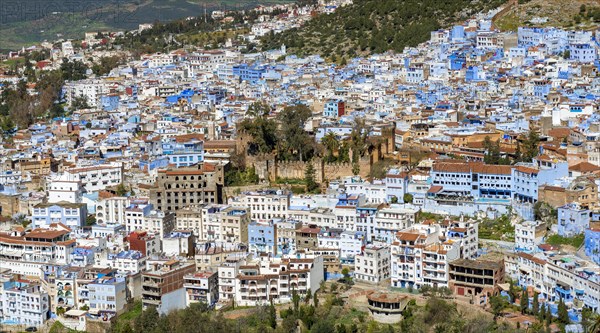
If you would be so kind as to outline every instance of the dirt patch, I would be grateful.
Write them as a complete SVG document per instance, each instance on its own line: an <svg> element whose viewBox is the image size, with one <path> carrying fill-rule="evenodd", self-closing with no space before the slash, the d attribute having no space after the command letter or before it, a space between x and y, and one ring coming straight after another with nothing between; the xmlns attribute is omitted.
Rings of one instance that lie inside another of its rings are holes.
<svg viewBox="0 0 600 333"><path fill-rule="evenodd" d="M496 19L495 25L502 30L515 30L520 26L547 26L583 29L593 28L596 26L593 22L586 20L580 12L581 6L584 5L588 9L600 6L598 0L573 0L569 1L561 0L533 0L519 5ZM577 22L578 15L582 20Z"/></svg>

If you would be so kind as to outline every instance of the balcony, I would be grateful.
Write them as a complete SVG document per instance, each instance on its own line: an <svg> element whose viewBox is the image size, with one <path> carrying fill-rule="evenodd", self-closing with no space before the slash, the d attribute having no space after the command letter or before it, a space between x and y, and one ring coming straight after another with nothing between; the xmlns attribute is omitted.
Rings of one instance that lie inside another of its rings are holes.
<svg viewBox="0 0 600 333"><path fill-rule="evenodd" d="M188 295L197 296L206 296L207 294L207 292L203 290L188 290Z"/></svg>
<svg viewBox="0 0 600 333"><path fill-rule="evenodd" d="M182 285L186 288L197 289L207 289L207 287L200 284L194 283L185 283Z"/></svg>
<svg viewBox="0 0 600 333"><path fill-rule="evenodd" d="M142 285L155 286L159 286L159 283L156 281L149 279L142 281Z"/></svg>
<svg viewBox="0 0 600 333"><path fill-rule="evenodd" d="M584 298L584 303L589 306L592 307L597 307L600 303L596 300L591 298L590 296L586 295Z"/></svg>
<svg viewBox="0 0 600 333"><path fill-rule="evenodd" d="M162 294L161 290L159 289L143 289L142 294L153 295L157 296L161 296Z"/></svg>
<svg viewBox="0 0 600 333"><path fill-rule="evenodd" d="M143 298L142 300L145 305L150 305L159 306L161 303L161 299L157 299Z"/></svg>

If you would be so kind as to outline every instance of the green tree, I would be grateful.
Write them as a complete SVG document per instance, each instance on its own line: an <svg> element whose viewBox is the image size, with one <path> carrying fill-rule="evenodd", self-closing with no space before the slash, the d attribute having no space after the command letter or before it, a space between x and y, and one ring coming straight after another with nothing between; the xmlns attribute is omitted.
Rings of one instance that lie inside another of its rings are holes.
<svg viewBox="0 0 600 333"><path fill-rule="evenodd" d="M522 154L521 149L521 145L518 140L516 143L516 147L514 157L515 155L514 161L515 163L521 161L522 161Z"/></svg>
<svg viewBox="0 0 600 333"><path fill-rule="evenodd" d="M333 132L329 132L321 139L321 143L325 146L328 154L326 158L327 162L332 162L336 160L334 153L338 151L340 147L340 143L338 139L336 134Z"/></svg>
<svg viewBox="0 0 600 333"><path fill-rule="evenodd" d="M558 317L557 319L559 323L566 325L570 323L570 321L567 309L562 297L561 297L559 301L558 308Z"/></svg>
<svg viewBox="0 0 600 333"><path fill-rule="evenodd" d="M493 315L494 315L494 320L495 320L501 315L503 311L508 305L508 303L504 297L500 296L493 296L491 297L490 298L490 303Z"/></svg>
<svg viewBox="0 0 600 333"><path fill-rule="evenodd" d="M270 108L266 103L256 102L249 106L245 119L241 121L238 125L239 130L249 135L252 139L249 143L248 148L248 154L253 155L260 153L271 153L276 147L278 142L277 131L277 124L274 120L267 117L270 112Z"/></svg>
<svg viewBox="0 0 600 333"><path fill-rule="evenodd" d="M272 329L276 328L277 324L277 319L276 310L272 300L271 301L269 307L269 324Z"/></svg>
<svg viewBox="0 0 600 333"><path fill-rule="evenodd" d="M57 315L62 316L66 311L66 309L62 307L57 307L56 311Z"/></svg>
<svg viewBox="0 0 600 333"><path fill-rule="evenodd" d="M546 318L546 308L545 304L542 304L539 311L538 316L538 320L540 321L544 321Z"/></svg>
<svg viewBox="0 0 600 333"><path fill-rule="evenodd" d="M317 190L319 186L316 182L315 177L315 169L312 162L308 162L305 171L305 182L307 190L308 193L312 193L316 190Z"/></svg>
<svg viewBox="0 0 600 333"><path fill-rule="evenodd" d="M160 316L155 306L151 306L144 311L143 311L141 315L136 318L134 327L136 333L142 333L151 332L157 327Z"/></svg>
<svg viewBox="0 0 600 333"><path fill-rule="evenodd" d="M600 332L600 315L596 315L592 322L591 327L588 332L592 333L599 332Z"/></svg>
<svg viewBox="0 0 600 333"><path fill-rule="evenodd" d="M582 309L581 316L581 324L584 331L584 333L593 332L590 330L593 324L594 314L592 310L589 308L585 307Z"/></svg>
<svg viewBox="0 0 600 333"><path fill-rule="evenodd" d="M59 321L57 319L52 325L49 330L49 333L68 333L70 330L66 327ZM58 312L58 307L57 310Z"/></svg>
<svg viewBox="0 0 600 333"><path fill-rule="evenodd" d="M312 293L310 288L309 287L305 295L304 302L308 304L311 301L312 297Z"/></svg>
<svg viewBox="0 0 600 333"><path fill-rule="evenodd" d="M86 97L84 96L79 96L77 97L76 97L72 100L71 107L75 110L86 109L90 108Z"/></svg>
<svg viewBox="0 0 600 333"><path fill-rule="evenodd" d="M134 331L131 326L129 322L126 322L122 328L120 333L134 333Z"/></svg>
<svg viewBox="0 0 600 333"><path fill-rule="evenodd" d="M357 162L353 162L352 165L352 171L353 175L358 175L360 172L360 164Z"/></svg>
<svg viewBox="0 0 600 333"><path fill-rule="evenodd" d="M293 289L292 292L292 298L294 313L298 313L299 305L300 301L300 297L295 289Z"/></svg>
<svg viewBox="0 0 600 333"><path fill-rule="evenodd" d="M86 218L86 224L87 226L91 226L95 224L96 223L96 219L95 215L88 215Z"/></svg>
<svg viewBox="0 0 600 333"><path fill-rule="evenodd" d="M298 104L297 105L285 107L279 114L277 118L280 124L279 139L279 156L286 160L297 159L303 161L310 160L314 154L316 146L314 140L304 129L306 123L313 113L310 110L306 105Z"/></svg>
<svg viewBox="0 0 600 333"><path fill-rule="evenodd" d="M513 280L510 280L509 283L509 288L508 293L510 297L510 301L511 303L515 303L517 298L519 297L519 289L515 284Z"/></svg>
<svg viewBox="0 0 600 333"><path fill-rule="evenodd" d="M489 136L486 136L484 139L483 145L485 152L484 159L484 163L489 164L498 164L499 159L500 157L500 153L499 146L496 146L496 144L492 142Z"/></svg>
<svg viewBox="0 0 600 333"><path fill-rule="evenodd" d="M342 272L343 278L345 283L350 283L352 280L350 273L350 270L346 267L345 266L342 270Z"/></svg>
<svg viewBox="0 0 600 333"><path fill-rule="evenodd" d="M50 108L49 113L50 118L59 118L64 116L65 115L65 111L64 108L62 104L52 104L54 105Z"/></svg>
<svg viewBox="0 0 600 333"><path fill-rule="evenodd" d="M60 69L62 73L62 78L66 81L76 81L81 80L86 78L86 72L88 68L83 62L79 61L70 61L66 58L63 58Z"/></svg>
<svg viewBox="0 0 600 333"><path fill-rule="evenodd" d="M539 152L539 146L540 138L538 133L534 130L530 130L526 139L524 142L524 147L525 151L523 153L523 161L527 162L531 162L531 160L537 156Z"/></svg>
<svg viewBox="0 0 600 333"><path fill-rule="evenodd" d="M127 195L128 192L124 184L122 183L121 183L117 186L116 191L116 195L121 197Z"/></svg>
<svg viewBox="0 0 600 333"><path fill-rule="evenodd" d="M532 314L535 316L537 316L539 312L539 294L538 292L534 292L534 294L532 304Z"/></svg>
<svg viewBox="0 0 600 333"><path fill-rule="evenodd" d="M23 226L25 229L30 223L31 225L31 222L27 217L26 215L21 213L18 213L12 216L12 220L13 224L17 224Z"/></svg>
<svg viewBox="0 0 600 333"><path fill-rule="evenodd" d="M405 203L412 203L414 198L413 199L413 195L409 193L405 193L403 197L404 204Z"/></svg>
<svg viewBox="0 0 600 333"><path fill-rule="evenodd" d="M521 314L525 314L527 312L528 306L528 295L526 289L523 289L520 298L520 308Z"/></svg>
<svg viewBox="0 0 600 333"><path fill-rule="evenodd" d="M448 302L442 299L436 297L432 297L427 300L425 305L425 309L424 318L425 322L431 325L441 324L448 322L448 318L449 318L457 314L456 304Z"/></svg>
<svg viewBox="0 0 600 333"><path fill-rule="evenodd" d="M100 76L107 74L115 68L124 62L122 58L118 56L110 56L108 57L102 57L92 66L92 70L95 75Z"/></svg>
<svg viewBox="0 0 600 333"><path fill-rule="evenodd" d="M424 284L419 290L420 293L424 296L429 296L432 290L432 287L430 285Z"/></svg>
<svg viewBox="0 0 600 333"><path fill-rule="evenodd" d="M265 102L258 101L253 103L248 107L247 113L246 111L246 116L248 116L251 118L260 118L267 117L270 113L270 106Z"/></svg>
<svg viewBox="0 0 600 333"><path fill-rule="evenodd" d="M390 203L395 204L399 203L398 202L398 198L395 196L394 196L390 199Z"/></svg>
<svg viewBox="0 0 600 333"><path fill-rule="evenodd" d="M10 135L14 132L15 126L15 124L10 116L5 116L7 117L2 117L0 125L1 128L4 136L6 136Z"/></svg>
<svg viewBox="0 0 600 333"><path fill-rule="evenodd" d="M365 118L356 117L353 125L353 129L350 135L352 152L352 162L357 162L366 153L367 147L367 141L369 137L370 128L366 124Z"/></svg>
<svg viewBox="0 0 600 333"><path fill-rule="evenodd" d="M332 322L328 320L323 320L319 321L314 325L310 331L312 333L330 333L334 332L335 328Z"/></svg>
<svg viewBox="0 0 600 333"><path fill-rule="evenodd" d="M452 290L450 288L446 287L441 287L439 291L440 291L440 294L444 297L450 297L452 294Z"/></svg>
<svg viewBox="0 0 600 333"><path fill-rule="evenodd" d="M338 284L334 282L335 283L332 283L330 287L330 291L333 293L336 293L338 289Z"/></svg>

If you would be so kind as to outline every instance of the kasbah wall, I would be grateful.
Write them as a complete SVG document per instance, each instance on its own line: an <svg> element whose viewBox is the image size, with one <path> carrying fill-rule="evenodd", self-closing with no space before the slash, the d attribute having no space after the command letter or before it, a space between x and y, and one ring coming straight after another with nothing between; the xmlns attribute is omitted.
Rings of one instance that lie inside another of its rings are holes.
<svg viewBox="0 0 600 333"><path fill-rule="evenodd" d="M247 167L253 166L261 181L267 181L274 182L278 178L303 179L308 163L312 163L315 170L315 177L316 182L321 183L349 176L353 176L352 163L327 163L321 158L314 158L310 161L277 161L276 154L261 154L253 156L247 155L245 161ZM372 141L375 142L359 160L359 175L366 179L369 175L373 164L383 159L385 155L390 155L395 149L395 145L393 132L394 126L383 131L382 135ZM248 138L243 138L242 140L238 139L238 144L242 143L239 149L243 150Z"/></svg>
<svg viewBox="0 0 600 333"><path fill-rule="evenodd" d="M277 161L273 154L264 154L253 156L246 156L246 162L247 166L254 166L260 180L274 182L278 178L301 179L305 178L305 173L308 163L312 163L315 170L315 178L316 182L321 183L336 179L354 175L352 163L327 163L321 158L314 158L310 161ZM359 175L364 178L369 176L373 164L382 158L381 149L376 148L369 152L359 159Z"/></svg>

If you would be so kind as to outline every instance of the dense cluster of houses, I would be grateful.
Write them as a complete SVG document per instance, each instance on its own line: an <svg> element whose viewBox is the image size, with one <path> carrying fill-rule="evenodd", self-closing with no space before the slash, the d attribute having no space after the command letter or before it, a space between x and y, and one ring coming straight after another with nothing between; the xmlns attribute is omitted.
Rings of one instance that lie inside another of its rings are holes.
<svg viewBox="0 0 600 333"><path fill-rule="evenodd" d="M136 299L164 314L200 301L218 307L234 304L245 306L289 302L293 294L319 290L322 281L341 278L343 268L349 268L355 282L399 288L444 287L481 305L503 290L509 277L538 295L554 314L559 298L568 304L573 321L577 321L584 306L600 314L600 209L598 191L600 168L600 88L599 31L570 31L552 28L519 28L516 33L497 32L486 14L451 28L432 32L430 41L398 54L389 53L353 59L344 67L327 64L320 56L299 57L287 54L286 48L257 53L243 53L230 42L223 49L176 50L166 54L148 54L112 70L108 75L66 83L62 94L67 105L87 103L71 115L18 130L0 153L0 321L4 324L41 326L52 317L75 329L84 330L88 320L106 321L127 310L127 300ZM303 103L313 111L305 127L318 143L329 132L341 140L348 140L356 118L363 118L376 137L392 126L392 149L380 154L396 163L381 179L343 174L324 183L322 194L300 195L267 185L269 174L260 174L262 186L234 191L225 185L233 156L246 153L235 124L244 118L251 103L264 100L276 114L286 105ZM515 237L501 260L488 260L479 245L481 222L510 215ZM245 37L249 42L264 34L297 26L310 17L310 11L291 7L289 14L263 18ZM51 50L53 59L39 69L54 67L65 57L75 60L106 55L108 51L81 50L68 41ZM545 243L548 234L585 238L581 250L567 253ZM519 163L500 165L486 163L487 142L497 143L500 157ZM539 133L536 157L521 160L529 132ZM542 202L556 208L556 224L540 221L537 210ZM3 82L18 82L19 77L0 77ZM336 2L321 10L335 10Z"/></svg>

